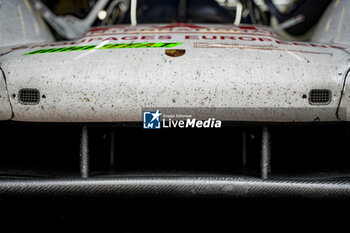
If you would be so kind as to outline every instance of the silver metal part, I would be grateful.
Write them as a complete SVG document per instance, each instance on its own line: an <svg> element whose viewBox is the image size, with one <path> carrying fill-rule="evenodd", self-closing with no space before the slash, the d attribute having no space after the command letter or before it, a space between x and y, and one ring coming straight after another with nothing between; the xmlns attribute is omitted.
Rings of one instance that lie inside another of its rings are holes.
<svg viewBox="0 0 350 233"><path fill-rule="evenodd" d="M63 37L69 39L73 39L81 35L88 30L96 19L99 11L101 11L105 7L109 0L99 0L94 6L86 18L80 19L71 15L63 16L57 16L44 4L39 0L34 0L34 5L36 9L40 11L47 22Z"/></svg>
<svg viewBox="0 0 350 233"><path fill-rule="evenodd" d="M106 26L107 25L112 25L121 23L125 16L130 6L130 1L128 0L113 0L108 6L108 8L106 12L106 16L103 20L101 24L102 25ZM117 9L118 9L119 9L119 13L117 15L115 11Z"/></svg>
<svg viewBox="0 0 350 233"><path fill-rule="evenodd" d="M89 155L88 136L88 130L87 126L83 126L82 128L81 135L80 154L80 169L81 177L84 178L88 178L89 174Z"/></svg>
<svg viewBox="0 0 350 233"><path fill-rule="evenodd" d="M262 132L262 139L261 158L261 175L262 179L267 179L270 177L271 171L271 147L271 137L269 128L266 126L264 126Z"/></svg>
<svg viewBox="0 0 350 233"><path fill-rule="evenodd" d="M137 0L131 0L130 13L130 15L131 25L136 26L137 24Z"/></svg>
<svg viewBox="0 0 350 233"><path fill-rule="evenodd" d="M298 15L287 20L280 24L275 28L273 28L277 31L283 30L294 26L300 23L305 21L305 16L301 14Z"/></svg>

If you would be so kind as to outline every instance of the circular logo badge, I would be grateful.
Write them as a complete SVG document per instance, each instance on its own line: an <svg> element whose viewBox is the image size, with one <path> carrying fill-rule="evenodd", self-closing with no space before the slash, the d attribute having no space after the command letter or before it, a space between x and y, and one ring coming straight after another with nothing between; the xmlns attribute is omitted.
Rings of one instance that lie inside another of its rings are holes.
<svg viewBox="0 0 350 233"><path fill-rule="evenodd" d="M165 52L166 55L172 57L178 57L183 56L186 52L186 50L184 49L166 49Z"/></svg>

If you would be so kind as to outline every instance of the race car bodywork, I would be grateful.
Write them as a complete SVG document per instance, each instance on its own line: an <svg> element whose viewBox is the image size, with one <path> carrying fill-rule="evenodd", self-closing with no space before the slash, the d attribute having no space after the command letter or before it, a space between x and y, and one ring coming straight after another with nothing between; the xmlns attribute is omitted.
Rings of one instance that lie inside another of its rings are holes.
<svg viewBox="0 0 350 233"><path fill-rule="evenodd" d="M347 148L350 137L349 113L350 99L348 74L350 69L348 46L344 39L335 41L322 39L327 30L320 25L310 42L283 40L268 27L251 25L172 23L161 24L119 25L93 28L80 37L70 41L48 42L14 45L0 48L0 120L1 128L0 143L2 150L0 176L10 177L10 180L0 179L0 196L62 196L67 197L140 195L144 197L149 195L183 197L253 197L257 196L272 197L286 196L316 198L349 198L350 192L349 174ZM183 118L176 116L174 120L167 111L178 110L190 127L183 127ZM144 130L152 121L157 118L159 130ZM337 29L342 29L346 11L342 10ZM333 8L342 7L345 2L335 1ZM160 151L159 145L163 145L168 150ZM160 114L163 119L163 128L159 119ZM114 124L88 124L95 123L118 123ZM329 21L323 17L322 24ZM204 130L191 128L211 128ZM200 127L208 123L209 127Z"/></svg>
<svg viewBox="0 0 350 233"><path fill-rule="evenodd" d="M2 89L3 102L0 116L5 120L45 122L130 122L141 121L141 109L146 107L161 108L187 108L204 110L221 109L215 118L226 121L268 121L286 122L331 121L348 120L347 105L341 104L342 99L347 99L347 95L342 94L349 68L348 60L350 56L343 47L327 44L285 41L280 38L267 27L246 25L237 26L225 25L187 24L177 23L175 24L143 25L135 26L124 25L95 28L73 41L28 45L11 48L11 52L1 56L0 61L7 87ZM8 95L13 112L9 113Z"/></svg>
<svg viewBox="0 0 350 233"><path fill-rule="evenodd" d="M0 113L0 120L4 120L9 119L11 118L12 112L9 100L8 93L7 93L5 80L4 80L2 72L0 72L0 106L1 104Z"/></svg>

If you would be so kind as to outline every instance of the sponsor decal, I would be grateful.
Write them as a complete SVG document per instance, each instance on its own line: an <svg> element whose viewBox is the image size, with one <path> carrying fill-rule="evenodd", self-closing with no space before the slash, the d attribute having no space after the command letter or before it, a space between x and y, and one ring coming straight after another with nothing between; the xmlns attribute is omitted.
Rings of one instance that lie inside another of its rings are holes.
<svg viewBox="0 0 350 233"><path fill-rule="evenodd" d="M144 111L143 114L143 128L146 129L160 129L161 127L161 114L158 109L157 111Z"/></svg>
<svg viewBox="0 0 350 233"><path fill-rule="evenodd" d="M317 55L321 54L333 56L333 53L323 52L310 51L302 50L290 49L280 48L275 46L267 45L257 45L237 44L232 44L212 43L207 43L197 42L199 43L194 43L194 48L232 48L244 50L260 50L289 52L295 52L313 54L317 54Z"/></svg>
<svg viewBox="0 0 350 233"><path fill-rule="evenodd" d="M165 52L166 55L172 57L179 57L184 55L186 51L187 50L181 49L166 49Z"/></svg>
<svg viewBox="0 0 350 233"><path fill-rule="evenodd" d="M103 27L92 28L81 37L73 41L20 46L11 48L12 50L25 49L48 49L35 53L27 53L26 55L45 53L50 53L49 47L55 49L59 46L63 46L51 52L77 51L81 50L98 49L95 44L99 43L124 42L130 41L134 46L130 45L123 47L119 47L115 44L111 44L111 48L134 48L141 44L144 46L157 43L149 43L156 41L168 42L185 41L194 41L203 42L212 41L216 43L236 43L245 42L264 45L272 45L290 46L304 48L308 47L323 48L327 49L329 48L345 50L344 47L333 45L303 42L284 41L268 27L261 26L243 25L236 26L232 25L203 25L179 23L160 25L147 25L132 27L125 25L118 25Z"/></svg>
<svg viewBox="0 0 350 233"><path fill-rule="evenodd" d="M188 118L185 120L173 120L170 118L166 121L167 120L163 119L163 128L221 128L221 121L214 118L209 118L206 120L199 120L194 118L192 119Z"/></svg>
<svg viewBox="0 0 350 233"><path fill-rule="evenodd" d="M82 51L98 49L112 49L133 48L169 48L177 46L183 44L182 42L177 42L179 43L134 43L114 44L107 44L102 46L98 45L77 46L67 47L58 48L42 49L23 54L24 55L30 55L41 54L50 53L63 52Z"/></svg>
<svg viewBox="0 0 350 233"><path fill-rule="evenodd" d="M234 46L238 43L246 42L253 46L278 46L282 49L285 48L280 46L290 46L296 48L321 48L327 49L331 48L334 49L343 50L346 48L334 45L300 42L284 41L270 37L248 36L237 36L233 34L229 35L193 35L185 34L180 36L164 35L145 35L115 36L117 35L106 37L83 37L71 42L59 42L47 44L27 45L11 48L12 50L25 49L41 49L25 54L27 55L53 52L66 51L71 51L95 49L100 49L96 43L109 43L102 47L103 48L110 46L110 48L122 48L163 47L173 47L182 44L186 41L192 41L196 43L204 42L202 43L213 42L219 44L230 44ZM140 41L139 43L122 43L118 44L110 43L120 41L120 42L129 41ZM160 43L148 43L149 40L163 41ZM180 43L174 42L171 40L180 41L184 41ZM63 48L54 48L59 46ZM141 41L146 41L145 44Z"/></svg>
<svg viewBox="0 0 350 233"><path fill-rule="evenodd" d="M159 129L164 128L162 129L181 128L221 128L222 124L221 120L217 120L213 117L209 117L205 119L201 118L200 119L195 117L190 114L186 113L184 114L177 111L174 112L170 109L162 110L167 111L164 113L158 109L155 111L143 111L143 129Z"/></svg>
<svg viewBox="0 0 350 233"><path fill-rule="evenodd" d="M208 27L204 25L189 24L181 23L174 23L176 24L164 25L147 25L135 27L121 26L122 25L115 26L94 28L85 33L83 37L90 36L101 36L123 34L149 34L170 33L174 34L179 33L208 33L237 34L252 35L269 36L281 38L270 29L266 27L257 27L249 25L242 25L238 26L230 25L217 25Z"/></svg>

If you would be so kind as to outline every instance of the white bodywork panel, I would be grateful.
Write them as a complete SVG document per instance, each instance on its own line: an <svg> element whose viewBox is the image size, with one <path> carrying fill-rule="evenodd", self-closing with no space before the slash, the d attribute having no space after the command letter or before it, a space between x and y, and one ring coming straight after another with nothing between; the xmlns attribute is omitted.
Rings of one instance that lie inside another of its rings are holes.
<svg viewBox="0 0 350 233"><path fill-rule="evenodd" d="M7 93L5 80L1 71L0 69L0 120L7 120L11 119L12 115L12 110L10 104L8 93Z"/></svg>
<svg viewBox="0 0 350 233"><path fill-rule="evenodd" d="M26 44L35 43L45 42L54 40L51 33L46 25L40 17L37 11L33 8L28 0L0 0L0 47Z"/></svg>
<svg viewBox="0 0 350 233"><path fill-rule="evenodd" d="M219 120L244 121L283 121L287 122L308 121L334 121L347 119L346 109L350 105L344 105L342 110L336 114L346 73L349 68L349 55L340 47L322 44L283 41L266 27L219 25L193 25L176 24L168 25L117 26L93 29L74 41L28 46L14 49L11 53L0 57L0 62L7 79L7 87L10 95L15 94L22 88L36 88L44 96L37 105L21 105L17 98L10 98L13 109L13 120L20 121L55 122L129 122L142 120L142 108L152 107L167 108L195 108L204 109L223 108L228 109ZM98 49L109 44L138 43L183 43L170 49L186 49L184 56L172 57L165 55L166 48L134 48ZM310 105L307 97L311 89L329 89L332 94L331 102L324 106ZM24 55L35 50L96 45L95 49L79 51L52 52Z"/></svg>
<svg viewBox="0 0 350 233"><path fill-rule="evenodd" d="M350 23L349 25L350 19L350 0L334 0L328 7L326 11L319 22L315 30L311 40L315 42L326 43L331 44L350 45Z"/></svg>

